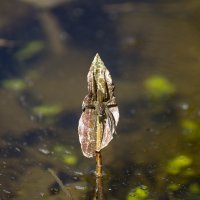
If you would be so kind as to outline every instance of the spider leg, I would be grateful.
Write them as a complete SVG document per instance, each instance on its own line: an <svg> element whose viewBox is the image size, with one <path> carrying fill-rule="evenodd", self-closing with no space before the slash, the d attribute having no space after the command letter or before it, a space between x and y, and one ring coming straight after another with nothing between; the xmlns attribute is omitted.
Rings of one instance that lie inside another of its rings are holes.
<svg viewBox="0 0 200 200"><path fill-rule="evenodd" d="M113 99L109 99L106 103L107 107L113 107L117 106L117 103L115 102L115 98L111 98Z"/></svg>
<svg viewBox="0 0 200 200"><path fill-rule="evenodd" d="M110 130L111 134L113 132L113 128L111 119L110 114L108 109L105 109L106 117L108 121L108 123Z"/></svg>
<svg viewBox="0 0 200 200"><path fill-rule="evenodd" d="M86 105L85 104L82 108L82 111L85 111L85 109L95 109L95 106L90 104Z"/></svg>

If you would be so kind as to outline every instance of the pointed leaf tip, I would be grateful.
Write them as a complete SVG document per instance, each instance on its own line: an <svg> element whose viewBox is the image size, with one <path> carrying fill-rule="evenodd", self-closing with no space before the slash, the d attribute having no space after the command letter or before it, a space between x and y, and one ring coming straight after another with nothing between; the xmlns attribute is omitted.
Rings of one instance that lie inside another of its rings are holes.
<svg viewBox="0 0 200 200"><path fill-rule="evenodd" d="M92 62L93 65L98 65L96 66L100 65L103 65L104 67L104 64L100 57L98 53L97 52Z"/></svg>

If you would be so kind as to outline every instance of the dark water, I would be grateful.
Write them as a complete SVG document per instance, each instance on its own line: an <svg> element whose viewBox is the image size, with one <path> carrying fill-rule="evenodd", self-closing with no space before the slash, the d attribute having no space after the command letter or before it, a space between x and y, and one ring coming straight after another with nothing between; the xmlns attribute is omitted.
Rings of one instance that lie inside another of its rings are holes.
<svg viewBox="0 0 200 200"><path fill-rule="evenodd" d="M166 1L111 1L105 2L73 1L61 3L56 1L52 4L48 0L46 5L41 5L38 0L34 3L1 0L0 13L0 162L0 200L13 199L21 200L30 199L67 199L47 169L52 168L71 193L74 199L93 199L95 187L95 160L85 158L82 154L78 138L77 128L80 115L82 101L87 92L86 76L93 57L98 52L109 70L116 85L116 95L120 110L120 120L114 140L102 151L104 176L103 181L104 198L111 200L195 200L200 199L199 147L200 143L200 81L199 77L200 71L200 16L199 12L200 4L198 0Z"/></svg>

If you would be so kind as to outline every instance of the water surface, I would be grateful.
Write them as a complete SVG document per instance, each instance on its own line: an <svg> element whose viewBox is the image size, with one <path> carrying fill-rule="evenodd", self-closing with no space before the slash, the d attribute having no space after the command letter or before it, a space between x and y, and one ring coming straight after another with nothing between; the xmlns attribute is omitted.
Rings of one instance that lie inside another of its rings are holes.
<svg viewBox="0 0 200 200"><path fill-rule="evenodd" d="M52 168L70 191L74 199L91 199L94 194L95 184L94 172L95 168L95 160L85 158L82 154L78 138L77 128L80 115L82 101L87 92L86 78L90 64L97 51L110 71L116 86L116 95L120 110L120 120L114 140L102 151L103 163L103 187L105 199L114 200L160 200L173 199L195 200L200 198L199 159L200 123L200 100L199 85L200 62L199 13L200 4L198 0L168 1L162 1L124 1L101 3L97 3L77 1L59 1L54 4L49 3L43 6L36 1L29 3L25 1L1 2L0 15L0 34L1 38L0 47L0 138L0 199L65 199L64 194L47 169Z"/></svg>

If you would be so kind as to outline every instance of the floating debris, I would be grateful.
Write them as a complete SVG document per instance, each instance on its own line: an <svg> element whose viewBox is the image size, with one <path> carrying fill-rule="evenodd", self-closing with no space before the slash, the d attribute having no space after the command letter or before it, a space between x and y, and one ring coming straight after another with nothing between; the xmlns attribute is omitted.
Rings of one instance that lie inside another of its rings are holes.
<svg viewBox="0 0 200 200"><path fill-rule="evenodd" d="M37 149L40 150L38 151L45 155L49 155L50 153L50 151L46 149L41 148Z"/></svg>

